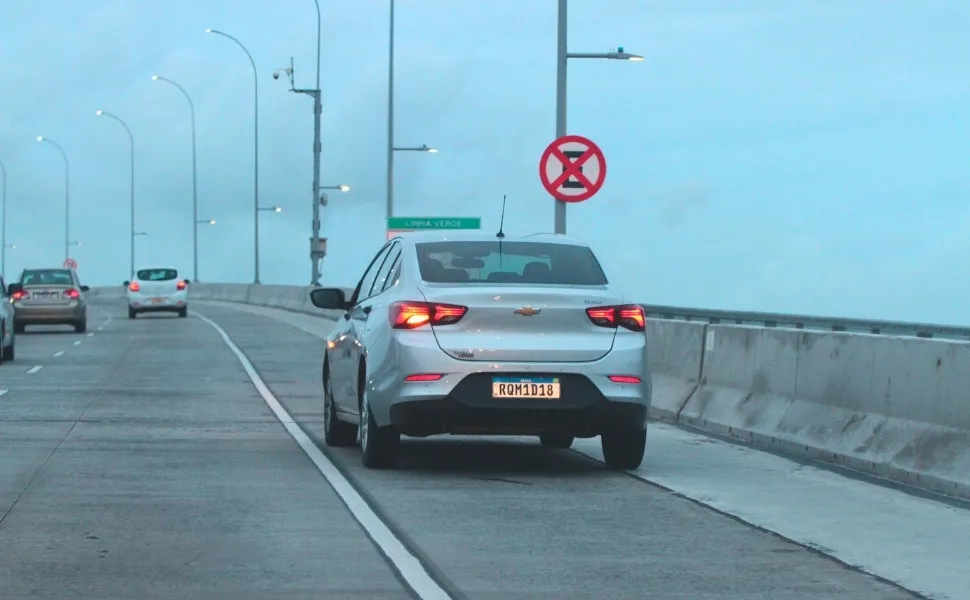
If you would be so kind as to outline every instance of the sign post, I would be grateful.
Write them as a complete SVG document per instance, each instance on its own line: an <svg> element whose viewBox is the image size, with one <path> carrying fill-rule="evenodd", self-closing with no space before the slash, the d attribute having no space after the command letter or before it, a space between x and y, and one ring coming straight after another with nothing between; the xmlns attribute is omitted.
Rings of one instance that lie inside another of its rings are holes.
<svg viewBox="0 0 970 600"><path fill-rule="evenodd" d="M387 239L391 239L401 233L416 231L445 230L476 230L481 229L481 217L388 217L387 222Z"/></svg>
<svg viewBox="0 0 970 600"><path fill-rule="evenodd" d="M569 203L578 203L592 198L602 187L606 179L607 165L603 151L593 142L587 138L577 135L565 135L552 142L542 153L539 163L539 178L543 186L558 202Z"/></svg>

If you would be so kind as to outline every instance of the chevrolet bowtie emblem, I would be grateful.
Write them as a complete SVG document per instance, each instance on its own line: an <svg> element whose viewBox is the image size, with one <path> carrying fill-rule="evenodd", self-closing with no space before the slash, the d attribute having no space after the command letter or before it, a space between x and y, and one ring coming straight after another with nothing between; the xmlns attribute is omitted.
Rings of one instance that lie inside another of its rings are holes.
<svg viewBox="0 0 970 600"><path fill-rule="evenodd" d="M540 313L542 309L534 308L530 306L527 306L516 309L514 312L517 314L525 316L532 316L536 315Z"/></svg>

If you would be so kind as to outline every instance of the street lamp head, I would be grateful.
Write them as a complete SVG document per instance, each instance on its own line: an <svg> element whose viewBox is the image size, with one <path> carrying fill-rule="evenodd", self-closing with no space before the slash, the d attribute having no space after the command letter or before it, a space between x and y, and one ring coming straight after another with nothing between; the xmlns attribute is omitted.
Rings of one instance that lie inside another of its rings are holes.
<svg viewBox="0 0 970 600"><path fill-rule="evenodd" d="M283 209L280 207L274 207L273 210L274 212L278 213L282 212Z"/></svg>
<svg viewBox="0 0 970 600"><path fill-rule="evenodd" d="M97 110L95 114L97 115L95 116L101 116L105 113L104 112L103 110Z"/></svg>
<svg viewBox="0 0 970 600"><path fill-rule="evenodd" d="M205 33L209 34L213 32L214 31L210 28L206 28L205 31Z"/></svg>
<svg viewBox="0 0 970 600"><path fill-rule="evenodd" d="M152 79L153 81L157 81L159 78L159 76L157 75L152 75Z"/></svg>
<svg viewBox="0 0 970 600"><path fill-rule="evenodd" d="M36 140L38 141L36 142L42 142L44 141L44 137L42 136L37 136Z"/></svg>
<svg viewBox="0 0 970 600"><path fill-rule="evenodd" d="M426 151L429 153L436 153L439 151L435 148L426 148Z"/></svg>
<svg viewBox="0 0 970 600"><path fill-rule="evenodd" d="M214 225L216 224L216 220L212 219L211 218L208 222L209 225Z"/></svg>
<svg viewBox="0 0 970 600"><path fill-rule="evenodd" d="M624 47L619 46L614 54L615 58L620 60L637 61L643 61L644 57L642 56L625 52Z"/></svg>
<svg viewBox="0 0 970 600"><path fill-rule="evenodd" d="M339 191L343 192L347 192L350 191L350 187L351 186L342 184L338 186Z"/></svg>

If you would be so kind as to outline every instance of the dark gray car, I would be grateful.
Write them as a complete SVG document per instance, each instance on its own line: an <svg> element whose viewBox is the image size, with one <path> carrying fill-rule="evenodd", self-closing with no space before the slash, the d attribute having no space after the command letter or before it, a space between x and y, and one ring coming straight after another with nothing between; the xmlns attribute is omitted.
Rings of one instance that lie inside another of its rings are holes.
<svg viewBox="0 0 970 600"><path fill-rule="evenodd" d="M73 269L28 269L24 270L18 283L11 284L8 289L14 310L14 330L19 333L24 332L28 325L71 325L77 333L85 333L87 326L87 307L84 294L89 288L80 284L77 274Z"/></svg>

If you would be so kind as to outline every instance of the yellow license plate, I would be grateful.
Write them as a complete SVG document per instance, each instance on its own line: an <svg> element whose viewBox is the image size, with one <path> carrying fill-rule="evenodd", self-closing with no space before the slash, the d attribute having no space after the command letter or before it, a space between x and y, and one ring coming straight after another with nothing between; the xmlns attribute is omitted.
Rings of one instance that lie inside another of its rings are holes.
<svg viewBox="0 0 970 600"><path fill-rule="evenodd" d="M510 377L494 377L492 384L492 398L559 399L561 391L559 378L532 378Z"/></svg>

